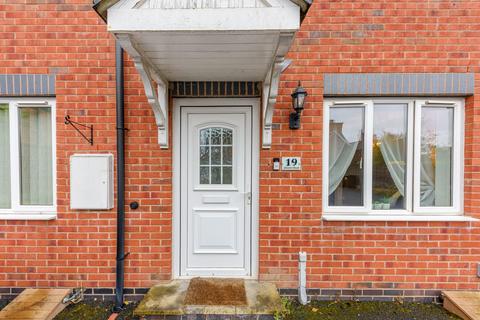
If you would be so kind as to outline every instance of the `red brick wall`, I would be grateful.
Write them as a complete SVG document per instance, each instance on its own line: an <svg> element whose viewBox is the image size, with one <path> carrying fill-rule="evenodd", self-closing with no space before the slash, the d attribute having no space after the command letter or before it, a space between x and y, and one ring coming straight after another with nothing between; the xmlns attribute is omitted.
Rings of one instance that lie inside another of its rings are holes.
<svg viewBox="0 0 480 320"><path fill-rule="evenodd" d="M321 220L322 202L322 137L323 73L420 72L476 72L475 93L480 90L480 1L315 1L288 56L294 62L282 77L281 95L277 104L274 122L281 124L281 129L273 132L273 148L269 151L262 151L261 188L261 204L260 269L261 279L275 280L283 287L295 287L297 270L296 257L297 251L305 251L309 254L308 271L308 285L312 288L396 288L409 290L420 289L480 289L475 267L480 260L480 231L478 223L416 222L326 222ZM476 96L466 100L465 153L465 214L480 217L478 196L480 191L479 168L480 141L478 129L480 102ZM291 111L289 95L299 79L309 92L307 105L302 117L302 130L294 131L288 129L288 115ZM302 155L303 172L271 172L271 158L286 155Z"/></svg>
<svg viewBox="0 0 480 320"><path fill-rule="evenodd" d="M308 251L308 286L317 288L479 289L475 264L480 261L480 230L477 223L363 222L325 222L321 220L322 140L322 74L342 72L476 72L476 93L480 88L480 1L324 1L315 1L289 55L293 63L283 76L274 122L281 124L279 130L274 130L272 150L261 151L260 279L276 281L280 287L296 287L297 251ZM88 0L62 0L58 1L15 1L0 5L0 73L57 73L57 115L58 219L53 221L0 221L0 287L57 286L114 287L116 211L89 212L69 210L69 156L75 152L115 152L115 107L114 40L106 31L105 24L97 17ZM132 252L126 261L126 287L147 287L156 281L171 278L171 151L158 148L153 114L146 101L142 85L131 62L126 62L126 125L129 129L126 140L127 202L138 200L141 207L135 211L127 210L127 252ZM465 175L465 210L468 215L479 216L480 202L476 199L480 192L480 137L479 133L480 101L472 96L466 102ZM289 131L290 94L299 79L309 93L301 130ZM69 113L74 120L95 125L95 146L90 146L73 130L63 124L63 117ZM299 172L271 172L271 158L288 155L302 156L303 170Z"/></svg>
<svg viewBox="0 0 480 320"><path fill-rule="evenodd" d="M114 287L115 281L116 209L108 211L70 211L69 206L69 156L74 153L97 152L115 152L116 135L115 126L115 49L113 37L107 32L105 24L91 8L91 0L68 1L17 1L12 4L0 4L0 73L57 73L56 83L57 119L57 163L58 219L53 221L0 221L0 287L59 286ZM153 113L146 101L142 85L132 63L127 61L125 68L126 94L126 125L128 129L126 141L126 201L139 200L141 207L136 211L127 210L126 248L131 254L126 262L126 287L148 287L156 280L169 278L171 266L171 150L159 150L156 138L156 129ZM63 125L63 117L68 114L78 122L94 125L94 146L90 146L71 127Z"/></svg>

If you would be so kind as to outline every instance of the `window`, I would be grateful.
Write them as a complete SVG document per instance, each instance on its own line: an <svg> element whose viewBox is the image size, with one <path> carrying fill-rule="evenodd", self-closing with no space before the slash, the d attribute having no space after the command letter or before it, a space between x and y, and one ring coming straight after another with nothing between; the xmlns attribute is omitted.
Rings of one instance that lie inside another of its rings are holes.
<svg viewBox="0 0 480 320"><path fill-rule="evenodd" d="M384 215L407 214L439 215L446 214L460 214L462 210L463 188L463 100L455 99L416 100L410 99L381 99L365 100L339 99L325 101L324 112L324 169L324 195L323 200L326 213Z"/></svg>
<svg viewBox="0 0 480 320"><path fill-rule="evenodd" d="M199 153L200 157L199 161L200 165L200 184L208 185L209 184L232 184L233 148L233 133L232 129L217 127L213 127L200 130Z"/></svg>
<svg viewBox="0 0 480 320"><path fill-rule="evenodd" d="M0 101L0 218L9 218L15 213L15 217L21 217L16 213L35 215L33 214L53 213L55 209L55 174L54 167L55 152L54 101L37 101L30 99L13 99L9 101Z"/></svg>

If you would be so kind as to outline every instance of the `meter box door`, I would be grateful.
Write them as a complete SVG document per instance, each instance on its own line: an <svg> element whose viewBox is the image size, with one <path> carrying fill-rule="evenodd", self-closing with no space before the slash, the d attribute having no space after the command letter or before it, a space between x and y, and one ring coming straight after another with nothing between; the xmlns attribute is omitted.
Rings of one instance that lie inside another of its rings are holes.
<svg viewBox="0 0 480 320"><path fill-rule="evenodd" d="M113 165L113 154L73 154L70 159L70 209L98 210L107 210L113 208L114 196Z"/></svg>

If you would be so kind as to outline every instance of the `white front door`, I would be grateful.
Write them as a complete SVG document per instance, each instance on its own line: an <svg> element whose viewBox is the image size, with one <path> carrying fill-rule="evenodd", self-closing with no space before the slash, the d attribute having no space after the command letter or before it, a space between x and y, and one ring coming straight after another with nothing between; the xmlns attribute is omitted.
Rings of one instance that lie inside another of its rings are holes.
<svg viewBox="0 0 480 320"><path fill-rule="evenodd" d="M203 107L181 107L181 157L180 232L180 268L181 276L251 276L251 232L252 132L252 107Z"/></svg>

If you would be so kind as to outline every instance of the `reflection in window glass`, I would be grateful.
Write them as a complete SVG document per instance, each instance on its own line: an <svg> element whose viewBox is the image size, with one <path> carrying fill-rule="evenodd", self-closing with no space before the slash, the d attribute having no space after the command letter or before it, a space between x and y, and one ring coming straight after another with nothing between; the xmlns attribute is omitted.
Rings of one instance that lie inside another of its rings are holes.
<svg viewBox="0 0 480 320"><path fill-rule="evenodd" d="M221 165L221 147L219 146L211 146L211 164L214 165Z"/></svg>
<svg viewBox="0 0 480 320"><path fill-rule="evenodd" d="M210 172L209 174L210 169L207 165L207 167L201 166L200 169L200 184L209 184L210 182Z"/></svg>
<svg viewBox="0 0 480 320"><path fill-rule="evenodd" d="M211 179L210 184L221 184L221 167L219 166L212 166L211 169Z"/></svg>
<svg viewBox="0 0 480 320"><path fill-rule="evenodd" d="M226 129L224 129L222 133L223 145L230 145L234 144L231 142L233 141L232 136L232 130Z"/></svg>
<svg viewBox="0 0 480 320"><path fill-rule="evenodd" d="M449 107L422 107L421 124L420 160L421 164L420 173L420 206L452 206L452 177L453 125L454 121L453 108Z"/></svg>
<svg viewBox="0 0 480 320"><path fill-rule="evenodd" d="M207 165L207 167L210 163L210 150L209 146L200 146L200 165Z"/></svg>
<svg viewBox="0 0 480 320"><path fill-rule="evenodd" d="M232 184L233 146L233 133L232 129L215 127L216 128L207 128L200 130L200 172L200 184Z"/></svg>
<svg viewBox="0 0 480 320"><path fill-rule="evenodd" d="M230 166L223 166L222 168L222 172L223 184L232 184L232 167Z"/></svg>
<svg viewBox="0 0 480 320"><path fill-rule="evenodd" d="M405 193L406 187L407 121L407 104L375 104L374 109L372 158L373 162L372 191L372 209L377 210L402 209L406 209Z"/></svg>
<svg viewBox="0 0 480 320"><path fill-rule="evenodd" d="M8 105L0 104L0 208L10 208L11 206L10 168L10 150L9 117L9 109Z"/></svg>
<svg viewBox="0 0 480 320"><path fill-rule="evenodd" d="M226 165L232 165L232 147L230 146L224 146L223 149L223 164Z"/></svg>
<svg viewBox="0 0 480 320"><path fill-rule="evenodd" d="M364 129L364 107L336 107L330 109L329 130L329 206L363 206L363 187Z"/></svg>

